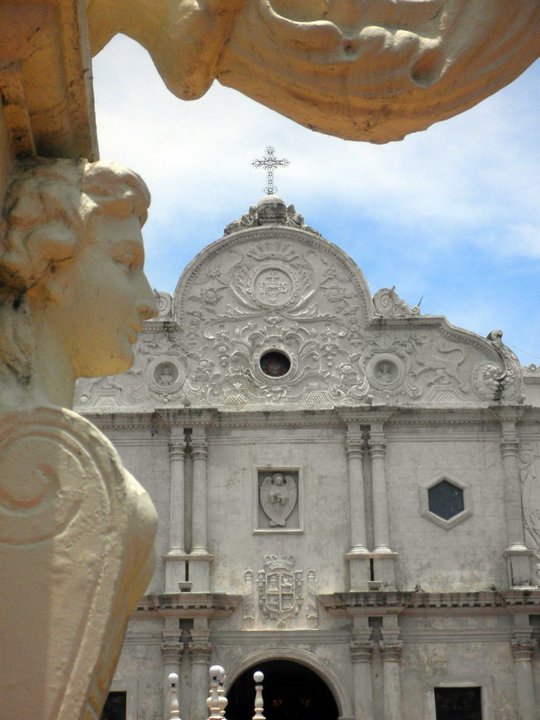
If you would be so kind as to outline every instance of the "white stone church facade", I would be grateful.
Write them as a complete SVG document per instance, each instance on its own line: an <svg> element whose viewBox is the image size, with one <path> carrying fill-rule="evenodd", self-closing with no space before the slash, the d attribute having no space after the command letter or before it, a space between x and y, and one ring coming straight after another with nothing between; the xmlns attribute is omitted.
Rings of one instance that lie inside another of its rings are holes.
<svg viewBox="0 0 540 720"><path fill-rule="evenodd" d="M332 720L538 720L540 700L540 589L540 371L523 368L495 330L487 339L407 307L391 289L371 294L359 269L341 250L304 224L302 217L276 197L268 197L226 229L224 237L204 249L183 272L173 297L160 293L160 318L145 323L132 370L120 376L79 382L77 408L109 436L126 465L149 492L158 510L157 565L151 585L131 620L112 690L125 694L127 719L140 720L166 719L167 674L177 671L182 720L207 718L208 666L216 662L226 667L228 691L262 664L286 673L301 668L328 690L332 705L314 707L308 683L301 686L310 712L287 710L286 688L270 689L265 699L267 720L293 717ZM227 713L231 720L251 718Z"/></svg>

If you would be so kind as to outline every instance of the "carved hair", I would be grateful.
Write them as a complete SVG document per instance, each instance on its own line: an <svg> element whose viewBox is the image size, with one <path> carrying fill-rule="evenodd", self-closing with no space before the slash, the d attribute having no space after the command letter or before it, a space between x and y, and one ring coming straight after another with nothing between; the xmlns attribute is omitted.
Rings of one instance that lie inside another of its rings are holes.
<svg viewBox="0 0 540 720"><path fill-rule="evenodd" d="M19 379L28 381L31 373L32 337L30 315L25 296L30 289L44 284L61 264L76 257L84 245L93 241L90 223L91 216L104 214L123 218L135 213L144 224L150 199L146 185L137 174L119 165L98 162L90 163L84 160L37 158L19 165L13 174L8 187L0 229L0 366L8 367Z"/></svg>

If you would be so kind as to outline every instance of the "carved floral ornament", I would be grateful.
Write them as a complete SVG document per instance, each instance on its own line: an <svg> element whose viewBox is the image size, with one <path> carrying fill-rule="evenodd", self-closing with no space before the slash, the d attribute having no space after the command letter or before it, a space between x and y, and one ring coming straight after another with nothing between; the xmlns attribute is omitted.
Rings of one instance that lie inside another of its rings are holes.
<svg viewBox="0 0 540 720"><path fill-rule="evenodd" d="M377 291L372 301L365 279L351 260L335 246L306 228L294 227L284 221L280 224L234 227L224 238L208 247L186 268L175 291L173 315L149 322L139 342L133 368L124 376L80 383L80 406L105 409L118 405L133 407L162 405L241 409L273 406L319 408L376 403L404 405L416 404L473 405L521 399L521 368L515 355L502 343L500 331L494 331L487 340L468 332L453 328L442 318L421 315L399 298L394 288ZM162 307L169 313L166 296Z"/></svg>
<svg viewBox="0 0 540 720"><path fill-rule="evenodd" d="M535 0L372 0L303 0L214 0L204 3L186 0L171 5L160 0L88 0L89 35L94 55L117 33L125 33L146 47L169 90L184 99L193 99L205 93L215 78L310 128L346 138L382 142L392 141L463 111L514 79L539 56L538 31L540 24L540 7Z"/></svg>

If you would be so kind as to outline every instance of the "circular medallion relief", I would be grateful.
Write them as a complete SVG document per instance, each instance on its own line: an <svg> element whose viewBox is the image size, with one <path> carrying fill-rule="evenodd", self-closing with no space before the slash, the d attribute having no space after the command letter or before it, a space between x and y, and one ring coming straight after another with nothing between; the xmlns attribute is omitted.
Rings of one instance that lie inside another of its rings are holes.
<svg viewBox="0 0 540 720"><path fill-rule="evenodd" d="M366 370L371 385L380 390L392 390L402 383L404 378L405 370L403 363L399 358L394 355L383 353L371 358L367 364Z"/></svg>
<svg viewBox="0 0 540 720"><path fill-rule="evenodd" d="M184 363L174 358L163 358L155 360L151 363L148 369L148 373L149 387L151 391L160 395L165 394L169 395L176 392L180 389L184 382L186 374L186 368Z"/></svg>
<svg viewBox="0 0 540 720"><path fill-rule="evenodd" d="M262 355L259 362L262 372L269 377L282 377L289 372L291 365L290 358L283 352L275 350L270 350Z"/></svg>
<svg viewBox="0 0 540 720"><path fill-rule="evenodd" d="M284 271L278 268L268 268L261 271L256 277L254 283L254 289L256 298L262 303L274 307L279 307L286 304L292 297L294 289L292 278Z"/></svg>
<svg viewBox="0 0 540 720"><path fill-rule="evenodd" d="M156 384L162 387L168 387L174 384L178 378L179 372L177 367L171 362L161 362L155 367L153 375L154 375L154 380Z"/></svg>

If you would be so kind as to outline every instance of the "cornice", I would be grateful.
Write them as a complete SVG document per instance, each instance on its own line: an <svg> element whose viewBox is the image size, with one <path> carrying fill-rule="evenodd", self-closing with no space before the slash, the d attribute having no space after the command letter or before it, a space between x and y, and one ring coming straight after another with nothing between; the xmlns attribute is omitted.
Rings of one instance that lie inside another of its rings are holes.
<svg viewBox="0 0 540 720"><path fill-rule="evenodd" d="M384 423L385 430L391 432L401 428L413 427L460 426L483 425L498 431L500 427L500 415L520 417L517 427L518 433L532 432L527 423L540 423L540 409L527 406L507 406L496 411L488 405L471 407L441 408L418 406L408 408L392 406L364 406L315 410L284 409L237 411L218 410L213 408L169 408L143 412L120 408L110 413L80 413L102 430L137 429L150 429L153 437L174 427L207 427L210 431L219 429L318 428L339 428L345 430L349 422L356 422L366 426L375 423Z"/></svg>
<svg viewBox="0 0 540 720"><path fill-rule="evenodd" d="M138 604L130 619L146 619L154 617L175 617L182 618L205 617L210 618L227 617L233 613L244 598L240 595L236 595L221 593L206 593L187 592L183 593L155 594L145 595Z"/></svg>
<svg viewBox="0 0 540 720"><path fill-rule="evenodd" d="M481 613L487 610L501 614L520 612L528 612L532 614L540 614L540 589L525 590L435 593L413 592L379 592L373 591L324 594L318 596L321 603L330 615L341 617L360 615L411 614L446 614L450 611L457 611L462 614Z"/></svg>

